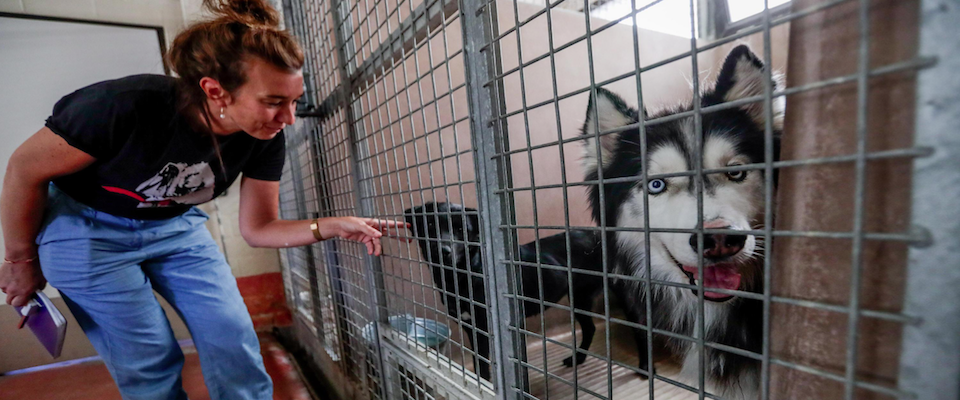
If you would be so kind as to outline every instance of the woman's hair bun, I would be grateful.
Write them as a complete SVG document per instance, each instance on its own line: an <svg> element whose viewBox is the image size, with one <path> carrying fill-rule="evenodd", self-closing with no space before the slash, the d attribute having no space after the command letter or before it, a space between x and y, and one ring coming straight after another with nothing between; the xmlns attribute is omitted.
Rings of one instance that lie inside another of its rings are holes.
<svg viewBox="0 0 960 400"><path fill-rule="evenodd" d="M264 0L203 0L203 6L218 18L224 18L254 26L261 25L273 28L279 27L280 21L278 13Z"/></svg>

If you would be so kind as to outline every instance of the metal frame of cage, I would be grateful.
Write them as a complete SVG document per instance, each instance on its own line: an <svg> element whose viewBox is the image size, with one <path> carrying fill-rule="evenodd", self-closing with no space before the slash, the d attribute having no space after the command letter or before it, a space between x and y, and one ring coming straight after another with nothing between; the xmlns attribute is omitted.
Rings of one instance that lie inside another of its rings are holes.
<svg viewBox="0 0 960 400"><path fill-rule="evenodd" d="M516 257L519 229L532 229L539 244L541 229L570 231L567 187L605 184L601 169L597 181L568 181L565 172L559 185L536 185L532 151L553 146L560 150L561 170L566 171L562 145L584 139L576 137L539 144L510 149L507 140L507 119L543 107L585 92L596 102L596 88L689 57L692 66L693 110L626 126L613 132L599 132L593 139L625 129L639 128L641 153L645 154L645 127L691 116L699 133L702 114L762 101L766 118L765 163L707 170L698 162L693 171L656 176L645 173L631 180L645 184L652 178L693 175L698 194L698 226L702 226L703 174L747 170L765 170L765 229L748 232L770 241L779 236L852 239L850 303L845 306L774 296L771 292L771 257L764 257L764 292L717 291L764 301L763 352L757 353L705 341L702 323L696 337L683 337L701 348L710 347L762 361L762 399L770 398L770 365L792 368L844 384L845 399L854 399L857 388L897 398L956 398L960 359L942 349L960 349L960 299L950 291L960 280L960 273L945 261L958 255L942 241L960 232L955 213L944 207L941 181L960 182L958 141L949 134L960 120L955 101L959 88L953 76L960 48L941 45L958 34L958 10L943 0L923 0L920 55L908 60L871 69L868 0L831 0L800 11L766 10L757 17L758 24L704 45L691 38L688 52L642 67L637 50L633 52L635 71L597 82L593 74L592 38L605 30L665 0L638 7L620 19L592 28L589 14L583 14L587 33L555 48L551 33L548 53L524 60L519 29L545 13L549 30L553 29L550 10L564 1L549 2L543 10L521 20L514 1L512 28L497 29L497 0L406 0L283 0L286 24L302 41L305 51L305 104L297 111L301 122L287 132L288 159L281 188L281 215L288 219L355 215L394 219L403 218L390 196L400 198L400 210L424 203L424 191L458 191L462 201L466 184L475 190L482 235L480 241L464 244L480 246L487 303L479 305L492 317L489 332L475 332L491 338L492 383L483 380L463 366L466 357L479 355L461 342L453 352L462 356L459 364L390 327L390 315L408 308L440 318L443 306L402 298L395 289L398 281L437 296L451 295L475 304L473 294L433 285L429 276L419 281L386 270L383 262L424 265L415 246L379 259L366 256L361 245L339 239L280 252L289 302L294 309L296 336L326 373L342 373L354 384L337 388L342 396L373 399L496 398L535 398L525 391L530 373L562 381L580 393L576 368L569 382L529 362L525 344L530 336L546 344L551 338L524 328L518 304L528 301L569 311L575 345L574 308L522 296L513 275L520 268L555 268L541 263L525 263ZM770 28L852 1L859 1L859 62L855 73L774 92L768 67L764 95L700 108L697 54L749 35L763 34L765 65L771 65ZM771 99L848 83L857 84L857 154L827 158L773 162ZM849 233L774 230L772 205L774 169L833 163L854 163L856 171L854 228ZM848 315L846 370L843 375L773 357L770 351L770 306L778 302ZM915 146L879 152L867 151L867 85L869 78L905 71L919 71ZM872 233L863 231L865 170L869 161L894 158L916 159L915 177L935 172L933 178L917 179L913 188L913 230L900 233ZM911 243L908 280L904 312L863 309L859 301L863 241L869 240ZM855 379L859 318L875 318L903 323L905 336L898 387L883 386ZM586 42L590 75L590 86L559 95L554 54L579 42ZM527 105L524 69L549 58L554 96L545 101ZM562 188L566 223L559 227L538 224L536 190ZM653 365L653 334L680 336L611 317L609 292L604 283L603 312L593 317L647 331L649 365ZM607 228L602 210L598 231L632 230L645 233L648 253L650 232L693 233L702 248L704 234L725 232L713 229ZM605 329L606 354L589 354L607 362L607 393L584 392L594 397L613 399L612 367L637 369L612 359L610 329ZM697 387L662 376L648 380L648 397L653 399L656 380L684 388L700 398L719 398L706 392L702 360ZM528 191L533 198L534 224L516 223L514 194ZM504 101L504 78L519 74L522 108L507 112ZM510 156L526 154L531 181L528 187L513 186ZM694 286L612 274L605 266L601 276L644 281L648 297L651 284L699 288L699 319L704 319L702 280ZM502 71L500 44L514 34L519 65ZM424 155L398 157L397 149L422 140L428 148ZM413 189L411 172L427 166L430 184ZM464 66L464 82L452 82L451 66L458 57ZM472 158L474 179L462 178L461 158ZM444 153L443 130L453 130L453 153ZM468 115L456 116L455 97L468 103ZM438 186L432 175L434 163L440 163L444 177ZM444 53L435 60L431 40L442 40ZM448 39L460 34L460 49L448 53ZM449 123L441 124L441 105L454 115ZM430 151L430 134L439 139L439 156ZM446 162L455 162L456 179L447 176ZM379 165L381 156L393 156L394 167ZM459 141L458 129L468 129L470 143ZM643 105L641 80L637 78L637 104ZM422 50L428 52L428 66L420 69ZM426 116L431 107L436 116L432 130ZM407 186L391 175L407 173ZM438 94L436 75L446 76ZM434 93L423 93L423 82L429 83ZM638 33L633 29L633 49L637 49ZM558 127L560 123L559 106L554 106ZM575 354L577 347L561 343ZM571 265L562 268L572 277Z"/></svg>

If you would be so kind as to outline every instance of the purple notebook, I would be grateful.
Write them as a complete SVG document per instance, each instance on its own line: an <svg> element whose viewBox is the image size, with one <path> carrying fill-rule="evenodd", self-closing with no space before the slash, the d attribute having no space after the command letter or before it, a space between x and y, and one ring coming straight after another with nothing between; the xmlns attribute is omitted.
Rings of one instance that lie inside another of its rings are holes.
<svg viewBox="0 0 960 400"><path fill-rule="evenodd" d="M53 357L55 358L59 357L63 346L67 325L66 321L62 314L43 292L37 291L33 299L26 305L22 307L14 307L19 314L27 317L24 326L28 327Z"/></svg>

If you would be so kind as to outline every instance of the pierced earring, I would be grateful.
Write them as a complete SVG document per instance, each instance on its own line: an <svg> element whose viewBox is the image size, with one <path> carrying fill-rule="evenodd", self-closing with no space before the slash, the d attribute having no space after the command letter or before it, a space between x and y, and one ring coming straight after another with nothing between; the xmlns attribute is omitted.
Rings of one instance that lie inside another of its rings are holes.
<svg viewBox="0 0 960 400"><path fill-rule="evenodd" d="M221 107L219 116L221 119L225 119L224 109L225 108Z"/></svg>

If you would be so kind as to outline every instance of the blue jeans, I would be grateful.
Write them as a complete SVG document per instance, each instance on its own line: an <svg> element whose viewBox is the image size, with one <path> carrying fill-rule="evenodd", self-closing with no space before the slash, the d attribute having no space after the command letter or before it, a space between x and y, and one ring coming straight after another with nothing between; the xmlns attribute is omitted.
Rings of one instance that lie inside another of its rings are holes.
<svg viewBox="0 0 960 400"><path fill-rule="evenodd" d="M153 292L155 290L175 308L189 329L198 352L206 385L212 399L272 399L272 383L264 368L258 339L230 268L204 225L208 216L196 207L178 217L165 220L140 220L124 218L97 211L74 200L51 185L44 224L37 239L43 273L50 284L57 288L85 333L104 361L125 400L187 399L180 382L184 358L165 314Z"/></svg>

